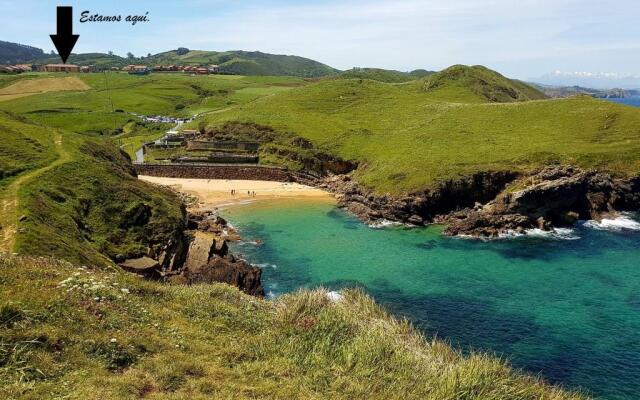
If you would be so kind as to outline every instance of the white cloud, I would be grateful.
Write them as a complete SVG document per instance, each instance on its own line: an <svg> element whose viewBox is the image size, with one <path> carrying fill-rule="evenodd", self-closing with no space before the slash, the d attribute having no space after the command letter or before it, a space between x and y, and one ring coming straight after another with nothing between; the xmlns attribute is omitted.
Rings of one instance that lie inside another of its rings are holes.
<svg viewBox="0 0 640 400"><path fill-rule="evenodd" d="M150 8L152 23L132 29L123 26L115 27L78 26L81 36L78 51L114 51L121 54L131 51L137 54L153 53L181 46L211 50L243 49L306 56L339 68L369 66L407 70L415 68L439 69L455 63L484 64L514 77L525 78L558 69L571 71L592 70L607 70L627 74L635 73L640 60L640 26L636 21L640 3L636 0L618 0L612 3L593 0L381 0L290 2L286 0L227 2L219 0L196 0L177 2L142 0L134 6L124 7L122 12ZM36 7L34 21L53 21L50 10L41 12L40 3L30 0L5 2L1 4L11 4L2 28L12 32L12 38L37 38L25 43L46 46L52 23L29 23L24 21L25 10ZM98 10L96 3L91 1L74 1L94 10Z"/></svg>

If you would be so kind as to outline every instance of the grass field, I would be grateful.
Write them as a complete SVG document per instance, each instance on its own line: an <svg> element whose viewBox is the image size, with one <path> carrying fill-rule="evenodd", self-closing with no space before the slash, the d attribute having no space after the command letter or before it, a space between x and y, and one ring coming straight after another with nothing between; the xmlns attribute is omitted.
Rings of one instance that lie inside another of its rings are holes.
<svg viewBox="0 0 640 400"><path fill-rule="evenodd" d="M22 79L5 87L0 90L0 102L33 95L34 94L51 92L70 91L85 91L91 89L88 85L77 77L65 77L63 78Z"/></svg>
<svg viewBox="0 0 640 400"><path fill-rule="evenodd" d="M153 74L149 76L133 76L122 73L108 73L104 74L76 74L64 79L79 80L92 88L81 92L51 92L0 103L0 109L21 115L35 122L69 131L94 135L112 135L122 133L123 126L136 119L131 113L151 115L157 114L169 116L188 117L198 113L209 112L252 101L260 97L305 84L302 79L286 77L197 76L189 76L181 74ZM28 81L14 81L13 85L37 85L47 81L41 81L25 76ZM1 90L8 90L10 86Z"/></svg>
<svg viewBox="0 0 640 400"><path fill-rule="evenodd" d="M481 354L461 355L442 342L423 338L405 322L393 319L359 291L347 291L340 302L331 302L325 291L303 292L267 301L245 295L236 289L222 284L186 286L175 286L142 280L124 272L74 267L63 262L46 259L5 259L0 260L0 397L9 399L28 398L127 399L132 398L202 399L206 398L289 399L475 399L511 400L580 399L580 395L566 393L512 370L501 361Z"/></svg>
<svg viewBox="0 0 640 400"><path fill-rule="evenodd" d="M536 96L536 91L518 91L519 83L503 82L501 86L493 84L487 93L475 87L437 74L421 80L398 85L368 80L328 80L260 99L251 104L204 116L209 126L218 126L227 121L249 121L271 126L283 131L289 131L308 139L321 148L360 164L356 179L380 192L401 193L429 188L448 180L482 171L499 170L525 171L550 162L570 163L585 167L597 167L624 175L640 173L640 109L584 97L554 100L516 101ZM502 93L501 88L514 95L504 103L490 102L491 93ZM466 76L463 82L470 83Z"/></svg>

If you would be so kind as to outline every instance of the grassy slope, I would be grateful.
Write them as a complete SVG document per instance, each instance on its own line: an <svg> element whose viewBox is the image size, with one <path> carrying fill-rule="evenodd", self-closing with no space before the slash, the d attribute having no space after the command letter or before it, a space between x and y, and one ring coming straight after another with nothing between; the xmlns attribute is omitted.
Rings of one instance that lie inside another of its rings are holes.
<svg viewBox="0 0 640 400"><path fill-rule="evenodd" d="M0 398L64 398L93 399L152 398L387 399L577 399L582 397L561 392L512 370L496 359L481 355L462 356L440 341L424 339L405 322L394 320L360 292L347 291L343 301L331 303L323 291L299 293L282 297L272 302L250 297L227 285L170 286L141 280L127 273L75 268L62 262L45 259L0 259Z"/></svg>
<svg viewBox="0 0 640 400"><path fill-rule="evenodd" d="M19 252L24 254L53 255L76 262L104 265L112 263L105 257L142 255L148 245L167 240L183 221L179 201L172 193L140 182L130 174L127 160L112 142L96 141L80 135L28 122L7 114L0 114L0 129L3 133L2 152L0 158L0 165L4 175L0 182L0 251Z"/></svg>
<svg viewBox="0 0 640 400"><path fill-rule="evenodd" d="M53 161L55 154L52 135L48 131L44 130L37 126L15 119L4 113L0 113L0 131L2 138L0 142L0 189L6 186L15 175L43 166Z"/></svg>
<svg viewBox="0 0 640 400"><path fill-rule="evenodd" d="M146 255L148 246L166 242L183 223L183 217L179 200L169 191L139 181L133 176L127 165L128 161L119 152L114 144L82 140L78 142L78 147L70 150L71 154L68 161L45 171L22 186L18 193L20 222L14 250L22 254L49 255L80 263L95 265L111 265L110 259L121 259Z"/></svg>
<svg viewBox="0 0 640 400"><path fill-rule="evenodd" d="M251 121L294 132L346 159L357 160L363 164L356 178L380 192L398 193L428 188L446 180L486 170L527 170L548 162L556 161L611 170L623 174L640 173L640 109L584 97L559 100L512 101L539 96L536 90L517 90L509 103L495 103L459 81L442 79L442 75L434 75L423 80L400 85L387 84L369 80L329 80L258 100L249 107L240 107L205 117L210 125L218 125L229 120ZM522 83L501 81L499 87L516 90ZM440 84L431 87L434 78Z"/></svg>

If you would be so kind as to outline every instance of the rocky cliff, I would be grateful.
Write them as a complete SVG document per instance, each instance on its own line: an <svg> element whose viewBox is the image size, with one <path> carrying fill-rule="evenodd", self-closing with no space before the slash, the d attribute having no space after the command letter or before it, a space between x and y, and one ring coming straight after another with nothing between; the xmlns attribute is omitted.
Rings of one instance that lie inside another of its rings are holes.
<svg viewBox="0 0 640 400"><path fill-rule="evenodd" d="M567 166L550 166L525 175L512 172L484 172L455 181L446 182L434 189L411 193L401 196L378 195L359 185L347 175L329 177L315 184L336 194L340 206L353 213L365 222L374 222L381 219L415 225L421 225L434 222L447 225L445 235L469 235L483 237L494 237L509 231L524 231L531 228L550 229L556 226L568 226L580 219L598 219L605 215L621 211L635 211L640 209L640 177L629 179L619 179L608 173Z"/></svg>
<svg viewBox="0 0 640 400"><path fill-rule="evenodd" d="M317 185L336 194L339 206L344 208L353 213L365 222L372 222L383 219L416 225L420 225L431 222L439 215L448 213L457 209L472 206L477 202L485 202L491 200L516 178L517 174L509 172L484 172L455 181L449 181L432 190L410 193L403 196L378 195L354 182L349 175L332 176L321 181Z"/></svg>
<svg viewBox="0 0 640 400"><path fill-rule="evenodd" d="M237 233L229 226L225 220L214 213L206 212L189 213L185 231L177 233L172 241L157 249L149 249L147 256L123 261L119 265L126 270L140 274L148 278L162 280L174 283L190 284L220 282L227 283L237 287L246 293L257 296L264 296L264 291L261 284L261 269L252 265L232 254L229 250L227 240L239 240Z"/></svg>
<svg viewBox="0 0 640 400"><path fill-rule="evenodd" d="M640 209L640 178L628 179L616 179L611 174L567 166L545 168L531 175L518 180L488 203L449 214L439 219L448 225L445 234L453 235L464 234L478 236L496 236L506 231L521 231L532 228L547 230L559 226L570 226L578 220L599 219L603 216L621 211L634 211Z"/></svg>

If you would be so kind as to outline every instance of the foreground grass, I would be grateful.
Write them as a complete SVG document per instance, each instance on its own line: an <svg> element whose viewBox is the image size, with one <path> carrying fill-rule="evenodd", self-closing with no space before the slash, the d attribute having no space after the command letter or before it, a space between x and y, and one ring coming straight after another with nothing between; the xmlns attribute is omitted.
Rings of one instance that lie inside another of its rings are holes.
<svg viewBox="0 0 640 400"><path fill-rule="evenodd" d="M9 399L57 397L91 399L156 398L271 398L339 399L402 398L439 399L580 399L580 395L563 392L513 370L499 360L480 354L462 356L442 342L423 338L404 321L395 320L360 291L345 291L343 301L331 302L323 290L301 292L284 296L273 302L252 298L227 285L170 286L142 280L124 272L74 267L70 264L45 258L4 258L0 262L0 397Z"/></svg>

